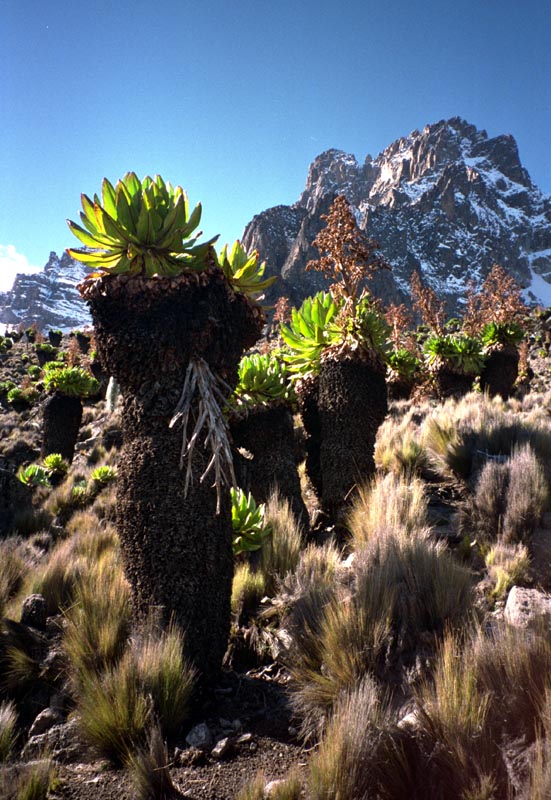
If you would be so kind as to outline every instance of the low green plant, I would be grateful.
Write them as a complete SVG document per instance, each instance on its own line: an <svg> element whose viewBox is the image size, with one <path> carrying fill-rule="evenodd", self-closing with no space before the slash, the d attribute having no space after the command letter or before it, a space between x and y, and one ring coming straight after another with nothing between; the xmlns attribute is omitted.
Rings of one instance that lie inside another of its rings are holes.
<svg viewBox="0 0 551 800"><path fill-rule="evenodd" d="M19 480L26 485L33 486L43 486L50 487L51 485L50 479L51 475L51 470L44 466L36 464L31 464L26 467L22 467L17 474Z"/></svg>
<svg viewBox="0 0 551 800"><path fill-rule="evenodd" d="M32 365L28 367L27 372L30 378L35 381L39 379L42 372L41 368L37 365Z"/></svg>
<svg viewBox="0 0 551 800"><path fill-rule="evenodd" d="M106 486L116 480L117 476L117 468L106 465L96 467L91 473L90 480L102 486Z"/></svg>
<svg viewBox="0 0 551 800"><path fill-rule="evenodd" d="M292 309L290 323L281 325L281 336L288 349L284 356L285 360L293 374L302 377L319 372L320 357L324 350L343 339L342 329L337 325L336 320L340 307L329 293L319 292L313 297L306 298L299 309Z"/></svg>
<svg viewBox="0 0 551 800"><path fill-rule="evenodd" d="M264 541L271 533L271 527L265 523L265 504L258 505L250 493L246 494L240 489L232 488L230 489L232 508L233 552L235 556L258 550L262 547Z"/></svg>
<svg viewBox="0 0 551 800"><path fill-rule="evenodd" d="M237 619L247 619L250 615L256 611L262 599L266 593L266 583L263 572L259 570L253 570L247 561L237 564L234 574L232 585L231 607L233 615Z"/></svg>
<svg viewBox="0 0 551 800"><path fill-rule="evenodd" d="M243 357L238 367L238 382L231 400L229 404L237 410L245 410L257 406L265 406L273 402L282 401L293 402L294 394L290 380L291 376L286 364L270 354L253 354Z"/></svg>
<svg viewBox="0 0 551 800"><path fill-rule="evenodd" d="M78 367L65 367L59 368L55 367L45 370L44 375L44 385L47 391L52 392L56 391L69 397L85 397L95 394L99 389L99 383L92 375L82 368Z"/></svg>
<svg viewBox="0 0 551 800"><path fill-rule="evenodd" d="M17 386L7 391L7 401L13 405L30 406L39 398L39 392L32 386L23 388Z"/></svg>
<svg viewBox="0 0 551 800"><path fill-rule="evenodd" d="M266 262L258 263L258 254L256 250L250 253L247 252L239 240L236 240L230 249L226 243L218 256L218 264L224 275L235 291L243 293L255 300L259 299L263 292L276 281L276 276L264 278Z"/></svg>
<svg viewBox="0 0 551 800"><path fill-rule="evenodd" d="M43 466L52 473L58 475L63 475L67 474L69 467L68 462L58 453L52 453L43 458Z"/></svg>
<svg viewBox="0 0 551 800"><path fill-rule="evenodd" d="M11 389L15 388L16 384L12 381L10 380L6 380L8 381L1 381L0 384L0 395L6 395L9 393Z"/></svg>

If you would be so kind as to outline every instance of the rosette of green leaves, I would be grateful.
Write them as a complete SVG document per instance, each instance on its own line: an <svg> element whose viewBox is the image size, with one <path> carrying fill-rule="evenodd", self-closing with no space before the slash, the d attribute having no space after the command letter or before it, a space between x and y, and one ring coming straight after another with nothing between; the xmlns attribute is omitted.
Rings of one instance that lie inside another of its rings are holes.
<svg viewBox="0 0 551 800"><path fill-rule="evenodd" d="M176 276L185 271L199 271L206 268L206 258L216 237L204 243L196 244L201 232L196 232L202 213L200 203L190 214L186 192L179 186L173 187L158 175L153 178L146 176L141 182L134 172L128 172L114 187L107 178L103 179L101 200L96 194L92 200L85 194L81 195L82 211L80 215L81 225L69 220L68 224L72 232L86 247L78 249L68 249L69 255L95 270L101 270L91 275L124 273L148 276Z"/></svg>
<svg viewBox="0 0 551 800"><path fill-rule="evenodd" d="M243 293L254 300L258 299L267 288L275 282L276 277L263 278L267 263L258 263L258 254L256 250L248 253L239 240L236 240L230 249L226 243L217 257L219 266L228 281L235 291Z"/></svg>
<svg viewBox="0 0 551 800"><path fill-rule="evenodd" d="M357 302L354 313L346 321L347 338L352 344L356 344L374 355L381 360L385 360L390 346L389 338L390 328L383 316L369 296L365 296Z"/></svg>
<svg viewBox="0 0 551 800"><path fill-rule="evenodd" d="M269 354L254 354L243 357L238 367L238 374L239 380L229 405L239 411L257 406L265 406L277 401L283 401L294 402L295 394L291 382L291 374L286 364L281 360Z"/></svg>
<svg viewBox="0 0 551 800"><path fill-rule="evenodd" d="M97 393L99 389L99 382L85 370L79 367L57 367L49 368L48 363L45 368L43 381L46 390L50 392L56 391L69 397L86 397Z"/></svg>
<svg viewBox="0 0 551 800"><path fill-rule="evenodd" d="M389 353L387 360L390 370L402 379L409 380L413 379L420 366L420 361L414 353L406 348L399 348Z"/></svg>
<svg viewBox="0 0 551 800"><path fill-rule="evenodd" d="M31 486L45 486L50 487L51 470L42 465L32 464L26 467L22 467L18 473L17 476L20 481L26 485Z"/></svg>
<svg viewBox="0 0 551 800"><path fill-rule="evenodd" d="M423 350L428 369L435 369L444 366L459 374L476 376L480 374L484 365L485 359L480 341L473 337L458 335L446 335L442 336L433 336L426 340Z"/></svg>
<svg viewBox="0 0 551 800"><path fill-rule="evenodd" d="M59 476L64 475L68 472L69 467L69 463L63 459L62 455L58 453L52 453L43 458L43 466L53 475Z"/></svg>
<svg viewBox="0 0 551 800"><path fill-rule="evenodd" d="M243 553L255 551L260 549L266 537L272 533L271 525L265 523L265 507L263 503L258 505L250 493L246 494L240 489L231 488L233 543L233 552L236 556Z"/></svg>
<svg viewBox="0 0 551 800"><path fill-rule="evenodd" d="M518 347L524 336L524 329L516 322L512 321L507 323L501 323L491 322L486 324L483 329L481 337L483 346L485 350L491 350L501 346L511 346Z"/></svg>
<svg viewBox="0 0 551 800"><path fill-rule="evenodd" d="M288 349L284 357L291 373L295 376L302 377L319 372L320 358L324 350L343 339L343 332L336 320L340 307L329 293L319 292L313 297L306 298L299 309L292 309L291 323L281 325L281 336Z"/></svg>

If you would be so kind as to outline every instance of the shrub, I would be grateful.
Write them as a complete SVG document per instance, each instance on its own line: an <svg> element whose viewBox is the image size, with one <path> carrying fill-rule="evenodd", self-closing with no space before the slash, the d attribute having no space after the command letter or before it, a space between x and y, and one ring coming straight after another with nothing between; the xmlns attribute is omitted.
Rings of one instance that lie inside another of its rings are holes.
<svg viewBox="0 0 551 800"><path fill-rule="evenodd" d="M21 388L23 387L14 387L7 392L7 400L10 404L23 406L25 407L30 406L39 398L39 392L35 389L31 387Z"/></svg>
<svg viewBox="0 0 551 800"><path fill-rule="evenodd" d="M484 365L484 358L479 340L467 336L449 335L432 336L425 343L423 351L429 370L435 370L442 367L451 369L459 374L476 376L480 374Z"/></svg>

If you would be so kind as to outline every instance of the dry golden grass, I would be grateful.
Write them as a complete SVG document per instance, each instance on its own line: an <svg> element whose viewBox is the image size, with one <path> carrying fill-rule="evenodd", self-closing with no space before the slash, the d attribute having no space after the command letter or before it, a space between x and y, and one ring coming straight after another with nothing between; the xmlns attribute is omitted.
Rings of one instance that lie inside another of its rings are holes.
<svg viewBox="0 0 551 800"><path fill-rule="evenodd" d="M383 476L377 476L370 484L359 489L354 499L348 518L348 527L351 533L353 548L358 549L367 544L382 531L403 528L407 533L416 532L428 534L427 508L428 504L423 482L418 478L401 473L397 474L391 473Z"/></svg>
<svg viewBox="0 0 551 800"><path fill-rule="evenodd" d="M265 523L270 525L273 533L264 541L261 553L261 567L266 583L265 590L267 594L273 594L277 580L294 571L298 563L303 543L303 533L290 506L288 501L280 497L277 491L272 493L266 504L265 511Z"/></svg>

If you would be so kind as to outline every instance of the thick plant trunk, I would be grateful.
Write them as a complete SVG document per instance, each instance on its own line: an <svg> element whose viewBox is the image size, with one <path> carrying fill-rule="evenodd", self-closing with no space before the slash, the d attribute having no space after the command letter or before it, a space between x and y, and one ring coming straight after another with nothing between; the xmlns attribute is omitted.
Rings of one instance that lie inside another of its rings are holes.
<svg viewBox="0 0 551 800"><path fill-rule="evenodd" d="M43 414L43 438L41 452L42 458L52 453L60 453L64 459L71 463L73 459L74 453L82 418L83 408L80 398L69 397L56 392L44 403Z"/></svg>
<svg viewBox="0 0 551 800"><path fill-rule="evenodd" d="M247 450L253 458L238 456L235 462L237 483L244 491L251 492L257 502L266 502L272 489L277 489L282 498L288 500L297 519L303 526L308 526L308 515L301 493L300 481L295 460L295 446L293 420L290 410L285 405L273 405L269 407L253 409L243 418L235 421L230 425L234 446Z"/></svg>
<svg viewBox="0 0 551 800"><path fill-rule="evenodd" d="M144 279L124 276L102 279L84 293L90 304L95 326L98 353L102 364L119 383L123 398L123 443L120 454L116 519L126 572L131 586L134 608L140 620L152 612L167 624L172 620L185 632L185 654L198 671L204 687L218 673L227 644L230 624L230 602L233 571L230 490L222 490L220 513L216 513L217 500L212 472L202 484L199 480L211 456L202 446L207 430L201 433L192 462L192 480L185 496L185 470L180 469L181 429L168 427L183 389L186 372L191 359L205 359L212 372L232 386L237 382L237 365L244 348L252 345L261 333L261 313L242 296L232 293L219 270L175 278ZM193 405L188 435L194 430L196 405Z"/></svg>
<svg viewBox="0 0 551 800"><path fill-rule="evenodd" d="M491 397L499 395L504 399L508 399L511 395L518 376L519 353L516 347L512 346L508 346L493 351L489 356L485 364L481 376L480 382L482 391L488 391Z"/></svg>
<svg viewBox="0 0 551 800"><path fill-rule="evenodd" d="M432 375L438 396L443 399L450 397L460 398L472 390L474 377L461 374L445 367L440 367L432 373Z"/></svg>
<svg viewBox="0 0 551 800"><path fill-rule="evenodd" d="M388 408L385 375L383 369L358 356L352 356L344 359L329 359L322 361L319 378L318 404L321 429L320 459L322 490L321 499L323 507L333 515L350 502L354 487L368 480L375 470L374 449L377 431L386 416Z"/></svg>

